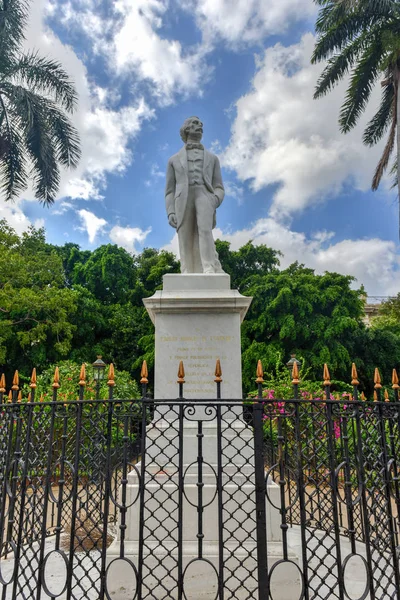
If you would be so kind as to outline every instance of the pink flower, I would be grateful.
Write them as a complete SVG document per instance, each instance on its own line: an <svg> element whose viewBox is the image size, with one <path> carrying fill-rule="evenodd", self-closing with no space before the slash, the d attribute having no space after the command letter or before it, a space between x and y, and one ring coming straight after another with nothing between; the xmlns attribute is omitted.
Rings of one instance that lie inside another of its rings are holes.
<svg viewBox="0 0 400 600"><path fill-rule="evenodd" d="M334 424L334 434L336 439L339 439L341 434L341 432L339 424L336 421Z"/></svg>

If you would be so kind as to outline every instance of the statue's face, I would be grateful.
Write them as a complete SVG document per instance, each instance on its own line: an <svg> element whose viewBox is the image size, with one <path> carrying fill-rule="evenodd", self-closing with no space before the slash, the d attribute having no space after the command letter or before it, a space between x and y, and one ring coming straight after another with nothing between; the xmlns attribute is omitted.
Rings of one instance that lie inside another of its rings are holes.
<svg viewBox="0 0 400 600"><path fill-rule="evenodd" d="M203 123L197 118L193 118L190 122L189 126L186 129L188 137L196 139L201 139L203 134Z"/></svg>

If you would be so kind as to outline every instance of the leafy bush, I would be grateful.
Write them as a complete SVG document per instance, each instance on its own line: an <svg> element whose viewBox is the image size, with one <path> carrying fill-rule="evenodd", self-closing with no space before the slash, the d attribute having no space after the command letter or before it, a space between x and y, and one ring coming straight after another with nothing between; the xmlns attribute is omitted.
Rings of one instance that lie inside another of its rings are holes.
<svg viewBox="0 0 400 600"><path fill-rule="evenodd" d="M67 360L59 362L60 386L57 397L59 401L77 400L79 393L79 385L81 365L72 361ZM129 373L125 371L120 371L116 369L115 375L114 398L123 399L135 399L140 398L139 386L131 377ZM52 386L56 365L52 365L37 377L37 382L36 399L42 398L48 401L52 399ZM85 400L94 400L96 397L96 383L93 378L93 371L91 365L86 365L86 375ZM108 398L107 371L106 369L105 377L100 386L99 395L100 399L104 399Z"/></svg>

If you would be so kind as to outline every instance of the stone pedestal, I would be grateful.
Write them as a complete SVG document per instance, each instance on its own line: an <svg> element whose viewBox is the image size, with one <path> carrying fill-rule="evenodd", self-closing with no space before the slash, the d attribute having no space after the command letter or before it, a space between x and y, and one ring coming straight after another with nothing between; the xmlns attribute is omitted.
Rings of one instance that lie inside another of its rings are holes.
<svg viewBox="0 0 400 600"><path fill-rule="evenodd" d="M242 420L242 406L222 409L221 435L218 436L216 412L212 410L216 397L214 378L216 360L220 358L223 378L222 400L242 400L240 325L252 301L230 288L230 278L227 274L194 275L165 275L163 290L143 301L155 326L155 399L170 400L177 397L177 373L179 362L184 361L185 374L184 398L199 401L192 412L184 412L182 445L179 444L179 422L177 409L158 406L146 433L145 486L142 514L145 525L143 551L144 596L157 599L166 597L177 598L178 559L179 553L178 537L180 528L182 536L182 562L185 594L189 600L212 599L216 598L222 534L225 589L238 599L257 596L257 556L253 430ZM139 466L128 475L126 529L124 554L137 568L139 552ZM279 511L267 502L267 530L269 567L282 558L280 520ZM117 539L107 552L108 564L115 560L115 584L120 586L123 576L119 567L120 543ZM223 526L221 533L218 509L217 476L219 463L221 467ZM199 477L201 481L202 529L202 560L199 560ZM274 505L279 506L279 488L271 482L268 495ZM198 461L199 447L199 420L201 424L201 467ZM179 467L180 463L184 490L179 494ZM114 590L113 600L122 600L126 597ZM205 411L208 399L210 412Z"/></svg>
<svg viewBox="0 0 400 600"><path fill-rule="evenodd" d="M155 396L157 400L177 398L176 377L180 360L184 362L186 383L184 389L184 396L188 399L215 399L216 393L214 378L216 360L220 359L223 373L222 396L224 400L232 399L238 400L242 399L240 326L253 299L241 295L238 291L230 289L230 276L225 274L206 275L202 274L174 275L163 276L163 290L158 292L152 297L143 301L155 327Z"/></svg>

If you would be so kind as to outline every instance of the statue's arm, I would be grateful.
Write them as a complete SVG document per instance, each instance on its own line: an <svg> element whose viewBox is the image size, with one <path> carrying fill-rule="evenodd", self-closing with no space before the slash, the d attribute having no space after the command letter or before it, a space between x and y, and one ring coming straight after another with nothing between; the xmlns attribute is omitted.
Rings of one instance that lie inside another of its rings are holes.
<svg viewBox="0 0 400 600"><path fill-rule="evenodd" d="M167 169L166 180L165 197L166 207L168 218L170 214L175 214L175 196L176 184L175 171L171 160L169 160Z"/></svg>
<svg viewBox="0 0 400 600"><path fill-rule="evenodd" d="M217 196L219 201L218 206L221 205L225 195L224 185L223 184L221 171L220 164L218 157L215 157L215 162L214 166L213 179L212 183L215 195Z"/></svg>

